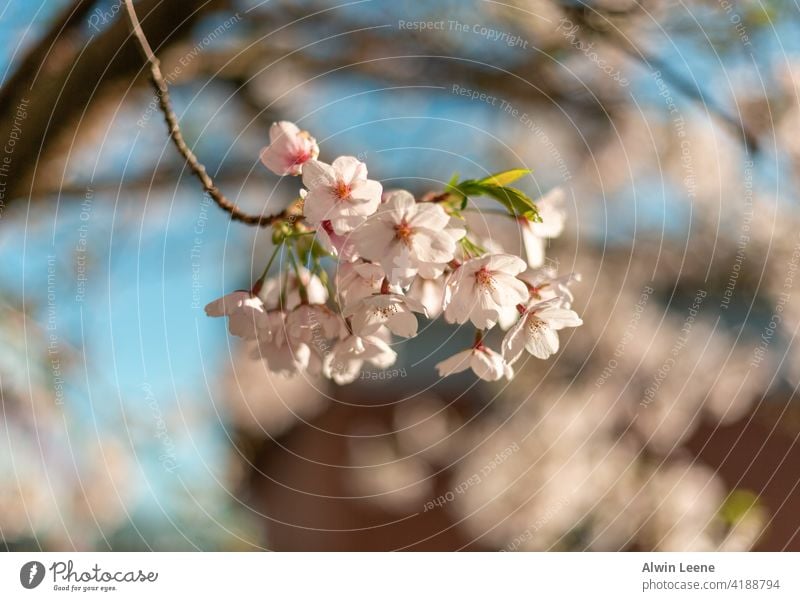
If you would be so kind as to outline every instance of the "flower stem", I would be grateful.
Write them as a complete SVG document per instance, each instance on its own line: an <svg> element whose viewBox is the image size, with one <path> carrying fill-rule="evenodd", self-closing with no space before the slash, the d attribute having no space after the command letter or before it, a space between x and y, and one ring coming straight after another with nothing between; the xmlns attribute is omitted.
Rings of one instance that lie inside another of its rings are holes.
<svg viewBox="0 0 800 601"><path fill-rule="evenodd" d="M487 252L484 248L472 241L466 236L459 241L466 255L472 258L481 256Z"/></svg>
<svg viewBox="0 0 800 601"><path fill-rule="evenodd" d="M302 305L303 304L308 304L308 293L305 285L302 280L300 266L297 258L295 255L296 249L292 247L289 247L288 253L296 274L298 289Z"/></svg>
<svg viewBox="0 0 800 601"><path fill-rule="evenodd" d="M260 289L275 259L283 245L283 242L277 245L273 251L261 275L257 281L253 288L255 289L257 285L258 289Z"/></svg>

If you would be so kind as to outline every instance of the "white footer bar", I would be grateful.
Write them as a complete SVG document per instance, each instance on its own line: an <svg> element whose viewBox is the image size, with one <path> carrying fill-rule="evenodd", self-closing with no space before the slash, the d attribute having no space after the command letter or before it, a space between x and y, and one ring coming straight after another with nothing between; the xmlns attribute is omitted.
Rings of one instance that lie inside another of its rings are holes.
<svg viewBox="0 0 800 601"><path fill-rule="evenodd" d="M597 599L760 599L800 599L800 556L792 553L571 553L404 553L400 554L348 553L9 553L0 555L0 599L164 599L195 593L203 599L222 597L227 601L255 596L262 599L387 600L433 599L482 600L497 598L544 599L578 598Z"/></svg>

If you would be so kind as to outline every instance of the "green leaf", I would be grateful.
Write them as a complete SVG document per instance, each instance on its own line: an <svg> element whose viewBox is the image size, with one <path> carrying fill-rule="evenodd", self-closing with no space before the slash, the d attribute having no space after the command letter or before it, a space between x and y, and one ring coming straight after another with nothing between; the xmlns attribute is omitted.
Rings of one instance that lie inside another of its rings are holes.
<svg viewBox="0 0 800 601"><path fill-rule="evenodd" d="M446 191L449 195L447 202L451 207L455 208L456 204L459 205L459 210L463 210L466 206L467 201L467 197L460 188L461 184L454 181L456 177L456 175L446 186Z"/></svg>
<svg viewBox="0 0 800 601"><path fill-rule="evenodd" d="M495 184L481 180L465 180L452 188L451 192L458 194L463 198L462 209L466 203L466 197L485 196L500 202L512 216L521 216L533 221L541 221L535 203L523 192L515 188Z"/></svg>
<svg viewBox="0 0 800 601"><path fill-rule="evenodd" d="M505 171L491 175L479 181L482 183L490 184L498 186L505 186L531 173L531 170L519 168Z"/></svg>

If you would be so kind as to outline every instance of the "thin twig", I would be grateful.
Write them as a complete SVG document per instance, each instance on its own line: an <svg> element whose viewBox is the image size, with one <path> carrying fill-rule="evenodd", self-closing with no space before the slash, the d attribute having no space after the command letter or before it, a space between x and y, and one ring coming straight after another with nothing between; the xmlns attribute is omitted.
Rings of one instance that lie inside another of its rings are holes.
<svg viewBox="0 0 800 601"><path fill-rule="evenodd" d="M264 227L272 225L278 221L287 218L287 210L271 215L253 215L244 212L224 195L215 184L205 167L187 145L180 129L177 116L174 111L171 104L168 85L160 69L160 62L154 53L143 31L133 5L133 0L125 0L125 5L133 35L149 66L152 83L156 93L160 109L163 114L168 127L170 137L178 150L201 183L204 189L219 207L230 214L232 220L249 225Z"/></svg>

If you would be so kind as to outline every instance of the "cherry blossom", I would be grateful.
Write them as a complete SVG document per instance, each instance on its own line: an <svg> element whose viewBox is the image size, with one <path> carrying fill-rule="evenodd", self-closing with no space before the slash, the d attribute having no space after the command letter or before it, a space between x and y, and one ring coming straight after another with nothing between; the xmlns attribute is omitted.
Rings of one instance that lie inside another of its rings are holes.
<svg viewBox="0 0 800 601"><path fill-rule="evenodd" d="M580 280L577 275L558 276L544 261L545 240L559 235L563 228L562 191L555 190L537 202L542 223L517 218L516 211L534 203L519 190L507 190L516 200L505 202L499 189L528 171L516 169L478 180L452 181L444 191L427 193L419 202L406 190L384 190L380 182L369 179L366 165L353 156L340 156L330 164L317 160L319 150L314 139L291 123L279 121L270 129L270 145L261 152L264 164L279 175L302 175L303 188L294 204L271 220L273 249L261 277L251 291L237 291L207 305L208 315L228 317L230 333L257 342L250 355L263 359L271 371L287 376L298 374L321 375L341 385L353 382L366 363L384 370L398 358L391 346L393 336L408 338L418 335L418 313L430 319L443 314L446 322L460 324L471 322L477 329L475 345L436 365L441 376L472 369L482 380L494 381L514 375L511 366L526 348L536 356L548 356L558 349L557 329L582 323L571 309L573 283ZM475 195L495 200L504 212L481 215L469 206ZM495 326L507 331L500 354L485 346L484 339ZM273 265L279 268L276 276L266 277Z"/></svg>
<svg viewBox="0 0 800 601"><path fill-rule="evenodd" d="M396 284L412 278L423 267L432 268L438 264L445 264L454 258L457 242L465 233L465 229L449 216L442 207L434 203L418 203L411 194L403 190L391 192L375 214L368 219L354 234L355 243L361 256L367 259L379 262L383 267L391 284Z"/></svg>
<svg viewBox="0 0 800 601"><path fill-rule="evenodd" d="M304 216L311 225L317 226L328 220L333 232L340 235L352 231L370 215L376 211L381 199L382 187L379 182L367 179L367 166L352 156L343 156L334 160L331 165L315 160L307 162L303 170L303 184L308 189L304 202Z"/></svg>
<svg viewBox="0 0 800 601"><path fill-rule="evenodd" d="M295 124L287 121L280 121L270 126L270 144L261 151L260 158L264 165L274 173L281 176L290 175L300 175L303 169L303 165L309 161L317 158L319 150L316 140L305 131L301 131Z"/></svg>
<svg viewBox="0 0 800 601"><path fill-rule="evenodd" d="M529 296L527 286L515 276L525 270L526 263L518 257L506 254L497 254L469 260L458 267L448 280L445 292L445 319L452 323L462 324L469 320L479 329L495 327L502 311L527 301Z"/></svg>
<svg viewBox="0 0 800 601"><path fill-rule="evenodd" d="M324 305L318 304L302 304L291 312L286 319L286 328L294 340L305 343L310 345L323 340L338 337L344 326L342 318Z"/></svg>
<svg viewBox="0 0 800 601"><path fill-rule="evenodd" d="M362 262L342 263L338 267L336 282L339 295L344 305L349 304L376 293L380 292L382 281L386 278L382 268L378 264Z"/></svg>
<svg viewBox="0 0 800 601"><path fill-rule="evenodd" d="M301 304L301 283L307 296L307 302L313 304L325 304L328 298L328 292L325 286L317 275L311 273L306 267L300 267L300 276L299 281L296 273L291 272L283 277L267 278L258 293L265 307L272 309L280 308L286 310L291 310ZM285 298L280 298L283 291Z"/></svg>
<svg viewBox="0 0 800 601"><path fill-rule="evenodd" d="M522 280L528 285L532 300L541 301L555 298L559 298L559 305L569 309L575 297L571 289L572 285L581 281L581 274L574 273L558 276L555 269L549 266L544 266L540 268L527 270L518 276Z"/></svg>
<svg viewBox="0 0 800 601"><path fill-rule="evenodd" d="M312 359L312 349L308 344L291 335L287 323L286 314L282 311L267 311L267 322L260 332L259 342L252 354L253 358L265 360L270 371L288 377L308 368Z"/></svg>
<svg viewBox="0 0 800 601"><path fill-rule="evenodd" d="M340 257L346 261L353 261L358 259L358 253L352 241L351 236L338 234L334 231L333 226L330 220L324 220L316 231L318 241L322 247L334 257ZM361 221L361 217L347 219L350 223L349 227L355 228Z"/></svg>
<svg viewBox="0 0 800 601"><path fill-rule="evenodd" d="M523 350L527 350L531 355L541 359L546 359L559 350L559 340L557 331L566 327L576 327L582 325L582 320L573 310L559 306L559 298L556 298L532 304L522 312L519 320L507 333L502 344L502 355L510 364L516 362L522 354Z"/></svg>
<svg viewBox="0 0 800 601"><path fill-rule="evenodd" d="M316 376L321 374L325 355L330 349L330 340L347 334L345 323L342 318L324 305L302 304L288 315L285 322L286 332L292 344L286 346L288 350L306 345L310 349L307 359L302 366L309 374Z"/></svg>
<svg viewBox="0 0 800 601"><path fill-rule="evenodd" d="M213 317L228 316L228 329L232 335L246 339L255 339L258 335L258 331L266 325L266 313L262 300L248 291L235 291L209 303L205 308L206 315Z"/></svg>
<svg viewBox="0 0 800 601"><path fill-rule="evenodd" d="M353 331L360 335L374 334L383 326L396 335L408 338L417 335L418 322L414 312L426 314L425 307L415 299L396 293L378 294L365 297L345 308L343 315L351 319Z"/></svg>
<svg viewBox="0 0 800 601"><path fill-rule="evenodd" d="M366 361L380 369L385 369L395 362L397 356L380 333L372 335L362 336L352 334L337 342L330 353L325 356L323 367L323 374L341 385L354 382Z"/></svg>
<svg viewBox="0 0 800 601"><path fill-rule="evenodd" d="M487 381L496 381L504 377L511 379L513 375L513 370L500 354L480 343L471 348L460 352L437 364L436 367L440 376L444 377L470 369L480 378Z"/></svg>

